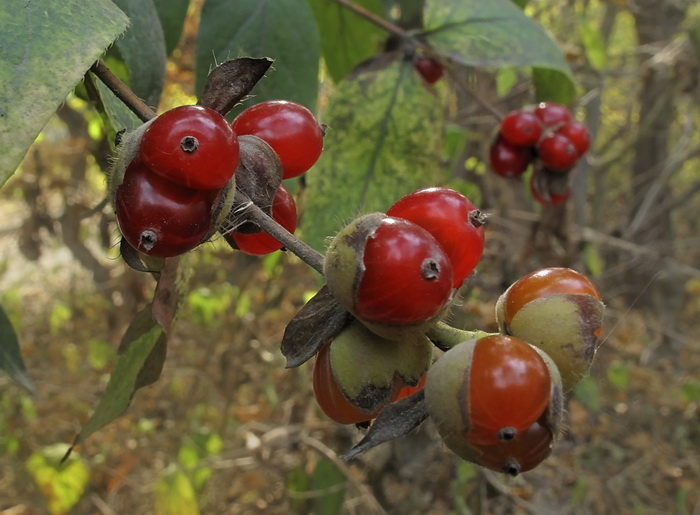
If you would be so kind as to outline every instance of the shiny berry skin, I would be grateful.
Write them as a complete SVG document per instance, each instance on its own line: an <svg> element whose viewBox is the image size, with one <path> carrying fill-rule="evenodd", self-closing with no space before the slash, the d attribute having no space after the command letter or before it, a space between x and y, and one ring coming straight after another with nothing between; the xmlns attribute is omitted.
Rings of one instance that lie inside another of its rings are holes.
<svg viewBox="0 0 700 515"><path fill-rule="evenodd" d="M508 178L518 177L524 173L532 160L532 153L529 147L521 147L512 145L499 135L490 147L489 158L491 169L498 175Z"/></svg>
<svg viewBox="0 0 700 515"><path fill-rule="evenodd" d="M536 117L540 119L545 128L552 128L572 121L573 117L569 109L565 106L560 104L549 102L540 102L535 108L533 112Z"/></svg>
<svg viewBox="0 0 700 515"><path fill-rule="evenodd" d="M516 146L526 146L535 145L541 137L543 130L542 123L539 118L530 112L524 111L515 111L508 114L501 122L499 129L501 136L510 144Z"/></svg>
<svg viewBox="0 0 700 515"><path fill-rule="evenodd" d="M252 233L245 233L233 231L225 235L226 239L233 242L234 246L245 253L253 255L265 255L280 249L284 246L269 234L263 231ZM284 185L280 185L274 196L272 207L272 218L288 231L293 234L297 225L297 213L296 204L293 197Z"/></svg>
<svg viewBox="0 0 700 515"><path fill-rule="evenodd" d="M413 63L416 70L428 84L435 84L443 75L443 70L441 65L433 59L428 57L420 57Z"/></svg>
<svg viewBox="0 0 700 515"><path fill-rule="evenodd" d="M579 153L573 143L564 135L557 133L553 133L545 136L539 143L537 149L540 160L545 167L553 171L566 171L574 166L579 157Z"/></svg>
<svg viewBox="0 0 700 515"><path fill-rule="evenodd" d="M358 287L354 310L357 317L372 322L393 325L407 325L418 324L437 316L451 299L453 276L449 259L433 236L424 229L409 221L386 216L365 244L363 261L365 269Z"/></svg>
<svg viewBox="0 0 700 515"><path fill-rule="evenodd" d="M550 429L539 422L535 422L530 427L510 441L504 441L491 445L475 446L475 449L481 453L475 460L481 465L493 470L500 471L512 476L533 469L551 454L554 438Z"/></svg>
<svg viewBox="0 0 700 515"><path fill-rule="evenodd" d="M157 117L145 131L140 146L139 155L146 166L154 172L173 182L191 189L206 190L218 190L223 188L232 177L238 165L240 151L237 137L224 117L212 109L195 105L185 105L170 110Z"/></svg>
<svg viewBox="0 0 700 515"><path fill-rule="evenodd" d="M324 413L331 419L340 424L356 424L366 422L375 418L383 408L382 406L370 414L354 406L347 398L340 388L332 370L330 356L330 344L325 344L316 356L313 372L313 389L317 402ZM398 381L390 397L390 402L394 400L399 390Z"/></svg>
<svg viewBox="0 0 700 515"><path fill-rule="evenodd" d="M323 144L323 132L312 113L305 107L294 102L282 100L272 100L257 104L246 109L234 119L232 126L237 135L254 135L260 138L270 145L277 154L283 166L283 180L299 176L310 169L316 162L321 155Z"/></svg>
<svg viewBox="0 0 700 515"><path fill-rule="evenodd" d="M433 187L414 192L400 199L387 211L387 215L407 220L420 226L432 234L449 258L453 273L453 287L457 289L476 267L482 255L484 247L484 228L478 218L479 212L468 198L454 190L442 187Z"/></svg>
<svg viewBox="0 0 700 515"><path fill-rule="evenodd" d="M548 296L560 294L580 294L589 295L598 300L602 300L598 291L591 281L584 275L572 269L561 267L540 269L523 277L510 286L505 295L503 307L504 320L507 325L511 324L513 318L521 308L533 301Z"/></svg>
<svg viewBox="0 0 700 515"><path fill-rule="evenodd" d="M536 350L522 340L510 336L494 335L479 339L474 348L469 375L468 407L471 427L466 436L471 445L490 445L509 440L524 432L543 415L549 404L552 382L546 363Z"/></svg>
<svg viewBox="0 0 700 515"><path fill-rule="evenodd" d="M151 256L164 258L182 254L196 247L209 232L212 222L212 208L217 196L217 192L193 190L176 184L149 170L142 162L135 160L126 169L122 183L117 189L115 195L115 211L122 234L128 243L138 251Z"/></svg>
<svg viewBox="0 0 700 515"><path fill-rule="evenodd" d="M576 121L572 121L561 126L556 132L568 138L576 149L579 157L586 153L590 146L590 138L587 126L584 123Z"/></svg>

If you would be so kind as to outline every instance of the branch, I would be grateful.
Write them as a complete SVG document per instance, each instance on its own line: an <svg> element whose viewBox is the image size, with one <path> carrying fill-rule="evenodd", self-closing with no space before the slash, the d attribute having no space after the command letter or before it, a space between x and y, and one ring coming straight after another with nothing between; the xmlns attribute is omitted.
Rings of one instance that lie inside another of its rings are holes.
<svg viewBox="0 0 700 515"><path fill-rule="evenodd" d="M240 191L236 191L235 204L240 207L242 213L244 213L246 218L255 223L263 230L269 234L285 246L285 248L293 253L323 276L323 268L324 256L320 253L296 237L270 217L259 207L252 202L249 197Z"/></svg>
<svg viewBox="0 0 700 515"><path fill-rule="evenodd" d="M409 32L398 26L382 18L349 0L335 0L335 2L346 8L361 17L387 31L403 39L411 41L414 46L422 48L428 56L438 61L455 83L472 96L474 100L497 119L500 120L505 116L502 113L477 93L459 73L454 63L432 48L429 44L414 36Z"/></svg>
<svg viewBox="0 0 700 515"><path fill-rule="evenodd" d="M91 71L136 115L143 121L146 122L156 117L156 113L147 105L125 84L99 59L91 66Z"/></svg>

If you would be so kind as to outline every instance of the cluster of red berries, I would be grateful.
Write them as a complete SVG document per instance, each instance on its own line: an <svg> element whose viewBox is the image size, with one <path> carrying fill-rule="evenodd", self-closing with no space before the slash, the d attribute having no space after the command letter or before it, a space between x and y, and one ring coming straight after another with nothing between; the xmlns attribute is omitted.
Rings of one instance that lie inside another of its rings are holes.
<svg viewBox="0 0 700 515"><path fill-rule="evenodd" d="M509 113L500 123L498 135L490 146L489 159L491 169L498 175L509 178L520 177L532 163L536 164L530 182L531 191L535 200L542 204L557 204L565 200L569 193L569 173L576 163L586 152L590 145L590 138L586 125L575 120L567 107L556 103L542 102L542 103Z"/></svg>
<svg viewBox="0 0 700 515"><path fill-rule="evenodd" d="M329 247L324 267L328 287L340 305L358 319L322 349L317 358L314 373L314 389L320 406L329 417L340 423L362 423L374 418L384 405L410 394L425 381L424 374L430 362L432 345L425 335L425 329L439 317L451 301L454 293L479 263L484 247L484 217L465 196L452 189L437 187L417 191L402 198L384 213L374 213L360 217L339 232Z"/></svg>
<svg viewBox="0 0 700 515"><path fill-rule="evenodd" d="M446 445L465 460L513 475L532 469L549 456L561 432L564 396L588 372L598 345L604 307L597 289L584 275L566 268L544 269L527 275L509 287L498 301L496 315L500 333L477 338L470 333L449 329L465 335L431 365L431 343L440 332L440 320L452 298L452 293L473 270L483 251L483 219L466 197L445 188L429 188L404 197L386 212L362 216L339 232L329 247L324 270L329 288L338 303L356 318L319 351L314 368L314 391L320 407L328 417L340 423L368 423L390 404L425 388L425 406ZM416 224L429 232L414 229Z"/></svg>
<svg viewBox="0 0 700 515"><path fill-rule="evenodd" d="M139 252L156 257L171 257L185 253L210 238L216 230L221 230L233 245L244 252L260 255L279 249L283 246L268 234L260 231L243 233L220 226L227 220L235 191L235 173L243 157L239 137L249 135L258 137L268 145L280 161L282 173L271 206L272 217L288 231L294 232L298 220L294 198L281 183L282 179L293 178L307 171L320 156L323 142L323 131L309 110L298 104L286 101L267 101L245 109L231 124L219 113L206 107L195 105L181 106L168 111L143 126L127 138L122 153L127 155L124 169L112 177L115 211L124 239Z"/></svg>

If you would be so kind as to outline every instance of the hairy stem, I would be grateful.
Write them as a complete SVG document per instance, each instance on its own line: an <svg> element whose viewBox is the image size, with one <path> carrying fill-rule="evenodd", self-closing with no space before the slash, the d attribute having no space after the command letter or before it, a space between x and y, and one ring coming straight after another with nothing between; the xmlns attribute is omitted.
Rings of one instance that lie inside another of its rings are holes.
<svg viewBox="0 0 700 515"><path fill-rule="evenodd" d="M426 334L435 346L443 350L447 350L455 346L460 343L474 339L478 339L497 333L490 333L479 330L471 331L458 329L450 326L443 322L438 322L429 329Z"/></svg>

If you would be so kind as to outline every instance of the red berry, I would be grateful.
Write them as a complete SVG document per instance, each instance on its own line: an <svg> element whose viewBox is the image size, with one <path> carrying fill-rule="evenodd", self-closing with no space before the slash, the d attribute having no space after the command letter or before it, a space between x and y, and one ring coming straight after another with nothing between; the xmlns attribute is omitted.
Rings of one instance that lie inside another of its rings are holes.
<svg viewBox="0 0 700 515"><path fill-rule="evenodd" d="M496 174L507 178L518 177L523 174L529 165L532 159L532 154L529 147L523 147L515 146L509 143L500 135L499 135L490 147L489 157L491 168Z"/></svg>
<svg viewBox="0 0 700 515"><path fill-rule="evenodd" d="M579 157L583 155L587 151L590 146L590 136L587 127L584 123L576 121L572 121L561 126L556 132L568 138L572 143L576 149Z"/></svg>
<svg viewBox="0 0 700 515"><path fill-rule="evenodd" d="M471 445L490 445L509 440L524 432L543 415L548 406L552 387L552 381L546 363L535 349L523 341L510 336L494 335L479 339L474 347L469 376L468 408L471 426L466 436Z"/></svg>
<svg viewBox="0 0 700 515"><path fill-rule="evenodd" d="M135 160L130 164L125 172L123 182L117 189L115 195L115 209L121 232L128 243L142 253L157 257L170 257L182 254L196 247L208 233L212 224L211 212L217 193L215 192L189 189L167 180L149 170L142 162Z"/></svg>
<svg viewBox="0 0 700 515"><path fill-rule="evenodd" d="M387 211L388 215L410 221L430 232L440 245L450 260L453 273L453 287L457 289L476 267L482 255L484 247L484 227L473 217L479 213L472 203L463 194L448 188L434 187L417 191L402 198Z"/></svg>
<svg viewBox="0 0 700 515"><path fill-rule="evenodd" d="M442 77L443 73L442 67L438 62L431 58L427 57L420 57L413 63L416 70L424 79L429 84L434 84Z"/></svg>
<svg viewBox="0 0 700 515"><path fill-rule="evenodd" d="M234 246L245 253L253 255L264 255L273 252L282 248L282 244L269 234L263 231L254 233L245 233L233 231L225 235L228 240L233 242ZM297 225L297 213L296 204L293 197L284 185L280 185L274 196L272 207L272 218L288 231L293 234Z"/></svg>
<svg viewBox="0 0 700 515"><path fill-rule="evenodd" d="M542 205L557 205L565 201L569 196L570 192L570 188L567 188L563 193L555 193L547 189L541 193L539 192L535 183L535 173L530 178L529 184L532 196L535 201ZM548 186L545 181L542 186Z"/></svg>
<svg viewBox="0 0 700 515"><path fill-rule="evenodd" d="M411 325L421 323L438 315L451 299L453 281L451 265L448 258L434 237L424 229L408 221L386 216L366 243L363 256L364 272L358 286L354 310L357 317L372 322L394 325Z"/></svg>
<svg viewBox="0 0 700 515"><path fill-rule="evenodd" d="M572 121L572 116L570 110L565 106L560 104L548 102L541 102L534 108L534 115L540 119L545 128L551 128Z"/></svg>
<svg viewBox="0 0 700 515"><path fill-rule="evenodd" d="M503 441L492 445L474 446L481 454L477 458L478 463L493 470L499 470L513 476L534 468L550 455L554 439L551 430L537 421L526 430L510 441Z"/></svg>
<svg viewBox="0 0 700 515"><path fill-rule="evenodd" d="M519 146L528 146L535 145L539 140L543 131L542 124L538 117L531 112L523 111L514 111L509 114L501 121L500 128L500 133L505 140L512 145Z"/></svg>
<svg viewBox="0 0 700 515"><path fill-rule="evenodd" d="M583 294L592 296L598 300L602 300L600 295L593 283L584 275L569 268L554 267L539 270L531 273L521 278L508 289L505 295L505 301L503 306L505 324L510 325L513 318L520 309L534 300L556 294Z"/></svg>
<svg viewBox="0 0 700 515"><path fill-rule="evenodd" d="M537 149L539 157L543 165L547 168L554 171L566 171L573 167L579 157L577 150L573 143L564 135L557 133L553 133L545 136L539 143Z"/></svg>
<svg viewBox="0 0 700 515"><path fill-rule="evenodd" d="M384 406L382 406L372 413L365 412L353 405L340 388L332 370L330 356L330 344L326 344L317 354L313 371L313 389L317 402L324 413L331 419L338 423L345 424L356 424L369 421L376 417ZM394 400L399 390L398 381L390 397L390 401Z"/></svg>
<svg viewBox="0 0 700 515"><path fill-rule="evenodd" d="M309 170L320 157L323 145L323 132L313 115L306 107L290 101L278 100L272 100L257 104L244 110L234 120L232 126L237 135L253 135L257 136L269 144L277 154L283 166L283 178L288 179L298 176Z"/></svg>
<svg viewBox="0 0 700 515"><path fill-rule="evenodd" d="M237 167L240 153L237 137L224 117L212 109L194 105L187 105L175 108L157 117L146 130L140 145L140 156L146 166L154 172L175 183L189 188L201 190L217 190L223 188L231 178Z"/></svg>

